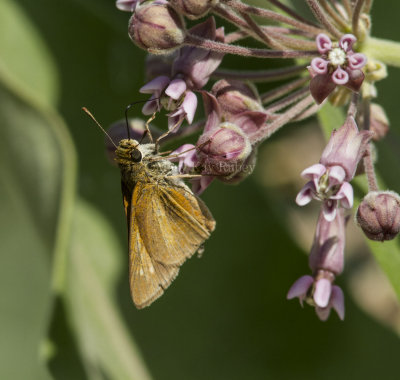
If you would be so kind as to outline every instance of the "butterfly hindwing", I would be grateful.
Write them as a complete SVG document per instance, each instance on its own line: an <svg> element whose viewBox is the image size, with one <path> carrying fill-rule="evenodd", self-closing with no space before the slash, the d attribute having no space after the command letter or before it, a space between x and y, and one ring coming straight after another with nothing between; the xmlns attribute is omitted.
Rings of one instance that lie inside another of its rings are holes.
<svg viewBox="0 0 400 380"><path fill-rule="evenodd" d="M165 185L152 183L138 182L134 187L128 209L126 209L129 227L130 282L132 297L135 304L139 309L150 304L161 295L177 275L181 264L189 257L193 255L209 236L215 226L215 222L204 203L187 189L183 187ZM127 194L124 193L124 205Z"/></svg>

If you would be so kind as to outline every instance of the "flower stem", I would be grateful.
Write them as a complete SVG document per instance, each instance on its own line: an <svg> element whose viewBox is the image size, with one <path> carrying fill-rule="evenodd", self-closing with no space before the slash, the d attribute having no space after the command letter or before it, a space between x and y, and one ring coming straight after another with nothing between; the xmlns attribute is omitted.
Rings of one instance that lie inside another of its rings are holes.
<svg viewBox="0 0 400 380"><path fill-rule="evenodd" d="M376 59L381 61L386 64L397 67L400 67L400 43L394 41L370 37L364 41L361 47L361 52L367 55L367 57Z"/></svg>
<svg viewBox="0 0 400 380"><path fill-rule="evenodd" d="M297 28L311 32L315 35L324 31L320 28L315 27L308 24L291 18L269 10L248 5L236 0L222 0L226 5L239 12L243 12L268 19L274 21L281 22L286 24L291 25Z"/></svg>
<svg viewBox="0 0 400 380"><path fill-rule="evenodd" d="M309 7L315 16L327 30L328 31L335 37L339 39L341 37L342 33L334 26L329 18L318 2L319 1L313 0L307 0L307 3Z"/></svg>
<svg viewBox="0 0 400 380"><path fill-rule="evenodd" d="M214 51L225 54L230 54L258 58L305 58L314 57L319 55L318 51L314 50L310 51L280 50L274 50L253 48L249 48L235 45L231 45L209 40L187 33L185 40L185 45L194 46L202 49Z"/></svg>
<svg viewBox="0 0 400 380"><path fill-rule="evenodd" d="M265 110L269 113L273 113L277 112L302 99L307 95L305 94L309 91L308 87L304 88L301 88L288 96L272 104L265 108Z"/></svg>
<svg viewBox="0 0 400 380"><path fill-rule="evenodd" d="M285 84L279 87L273 89L263 94L262 93L260 97L261 99L263 104L264 104L268 103L285 95L302 86L309 81L309 77L304 77Z"/></svg>
<svg viewBox="0 0 400 380"><path fill-rule="evenodd" d="M352 19L352 29L353 33L357 38L358 36L359 24L360 16L364 6L365 2L365 0L357 0L357 1L354 8Z"/></svg>
<svg viewBox="0 0 400 380"><path fill-rule="evenodd" d="M246 80L250 80L254 82L271 82L289 78L296 76L304 70L306 69L306 65L300 65L298 66L293 66L277 69L266 70L252 71L239 71L233 70L217 69L212 75L212 77L217 78L229 79Z"/></svg>
<svg viewBox="0 0 400 380"><path fill-rule="evenodd" d="M369 143L365 153L364 160L363 158L364 167L368 183L369 192L370 191L378 191L379 189L374 169L374 164L373 166L371 143Z"/></svg>
<svg viewBox="0 0 400 380"><path fill-rule="evenodd" d="M302 113L306 109L315 103L313 97L310 95L307 96L270 123L259 129L258 133L254 137L254 143L258 143L268 138L269 137L284 125Z"/></svg>
<svg viewBox="0 0 400 380"><path fill-rule="evenodd" d="M318 28L318 26L314 24L302 17L296 12L292 9L288 7L282 3L278 0L268 0L271 4L275 5L275 6L295 19L301 22L315 27L316 28Z"/></svg>
<svg viewBox="0 0 400 380"><path fill-rule="evenodd" d="M346 30L349 26L347 25L346 21L342 16L337 13L336 9L333 8L330 3L329 3L325 0L320 0L321 5L323 8L335 22L337 26L339 26L342 30Z"/></svg>

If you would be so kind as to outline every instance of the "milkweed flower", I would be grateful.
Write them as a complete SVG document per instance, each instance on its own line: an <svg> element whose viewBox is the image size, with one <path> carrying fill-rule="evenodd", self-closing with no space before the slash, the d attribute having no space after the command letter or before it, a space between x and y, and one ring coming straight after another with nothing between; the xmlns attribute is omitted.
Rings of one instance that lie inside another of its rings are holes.
<svg viewBox="0 0 400 380"><path fill-rule="evenodd" d="M342 273L344 265L345 225L345 220L343 210L339 210L332 221L327 221L324 215L323 211L321 211L318 221L313 244L309 257L309 265L312 272L312 276L306 275L299 278L291 287L287 295L288 300L298 297L302 306L304 301L315 307L315 311L321 320L326 320L329 316L330 312L332 308L336 311L340 319L344 320L344 298L343 293L340 287L334 284L335 277Z"/></svg>
<svg viewBox="0 0 400 380"><path fill-rule="evenodd" d="M317 47L321 56L312 59L309 69L312 79L310 83L310 91L314 98L318 103L322 103L329 94L334 90L337 85L345 86L352 91L358 92L363 82L365 76L362 70L367 61L367 57L363 54L354 52L352 48L357 39L353 34L346 34L342 36L337 44L333 43L330 37L322 33L317 36L316 41Z"/></svg>
<svg viewBox="0 0 400 380"><path fill-rule="evenodd" d="M323 202L323 214L327 221L331 221L335 218L337 209L339 205L348 209L353 206L353 188L349 182L353 179L357 166L365 151L368 143L372 135L370 131L359 131L354 119L351 115L338 130L333 131L330 139L326 147L323 152L319 163L311 166L304 170L300 175L309 180L296 197L296 203L301 206L308 204L313 198Z"/></svg>

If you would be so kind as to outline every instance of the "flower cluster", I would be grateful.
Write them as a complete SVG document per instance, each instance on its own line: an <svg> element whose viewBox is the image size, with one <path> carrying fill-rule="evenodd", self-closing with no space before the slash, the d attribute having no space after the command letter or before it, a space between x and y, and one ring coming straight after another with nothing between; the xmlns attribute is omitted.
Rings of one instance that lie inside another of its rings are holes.
<svg viewBox="0 0 400 380"><path fill-rule="evenodd" d="M148 52L146 67L147 81L139 91L151 96L142 109L143 115L154 115L164 110L168 118L168 132L159 134L158 145L178 137L198 136L196 141L179 146L170 154L169 159L178 163L178 170L192 181L192 190L199 195L215 180L233 184L239 183L251 173L256 163L258 146L287 123L304 119L316 114L325 102L348 107L345 122L333 131L318 163L307 168L300 174L308 181L297 195L296 203L302 207L314 199L322 203L309 260L311 274L299 278L289 290L288 299L296 297L314 306L319 318L326 321L332 308L336 311L340 318L344 319L344 298L342 290L333 282L344 269L345 225L354 202L352 179L359 174L366 174L370 191L360 205L357 214L357 222L368 238L381 241L394 238L400 230L400 198L394 192L379 192L375 177L371 141L383 138L388 130L388 121L382 107L370 101L376 96L374 83L386 75L384 65L365 54L370 28L370 1L350 1L321 2L310 0L306 2L315 17L313 21L307 20L278 0L270 1L279 11L256 7L236 0L117 0L117 8L131 13L128 27L130 39L140 48ZM292 65L262 71L228 70L220 68L226 54L240 55L245 59L255 58L262 59L275 58L296 59ZM223 18L235 28L227 35L222 27L217 27L213 14ZM270 90L260 95L255 84L268 81L278 83ZM243 46L237 43L246 38L252 38L266 47L256 48ZM258 25L253 15L272 23ZM199 103L203 105L204 119L198 118ZM188 29L185 24L188 18L196 24Z"/></svg>

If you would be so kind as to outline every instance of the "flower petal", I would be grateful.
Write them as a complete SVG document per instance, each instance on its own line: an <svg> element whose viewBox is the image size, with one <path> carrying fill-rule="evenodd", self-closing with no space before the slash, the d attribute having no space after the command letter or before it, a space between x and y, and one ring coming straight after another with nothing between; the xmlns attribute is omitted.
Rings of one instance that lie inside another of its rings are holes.
<svg viewBox="0 0 400 380"><path fill-rule="evenodd" d="M315 290L313 296L313 298L317 306L324 308L328 305L330 299L332 287L331 283L328 279L322 278L316 282L315 286Z"/></svg>
<svg viewBox="0 0 400 380"><path fill-rule="evenodd" d="M340 38L339 45L343 50L347 52L351 50L353 45L357 40L357 38L352 34L345 34Z"/></svg>
<svg viewBox="0 0 400 380"><path fill-rule="evenodd" d="M181 106L185 112L186 114L186 119L190 125L193 121L197 107L197 98L196 96L193 92L189 91L187 91L184 100Z"/></svg>
<svg viewBox="0 0 400 380"><path fill-rule="evenodd" d="M180 79L173 79L169 84L165 91L165 94L169 96L173 99L178 100L185 91L187 87L187 86L184 80Z"/></svg>
<svg viewBox="0 0 400 380"><path fill-rule="evenodd" d="M329 184L330 186L334 186L342 183L344 179L346 174L344 169L340 166L338 165L334 165L336 166L332 166L329 170L329 176L328 174L329 180Z"/></svg>
<svg viewBox="0 0 400 380"><path fill-rule="evenodd" d="M145 115L152 115L154 112L159 111L160 108L158 98L155 96L153 94L145 104L142 109L142 113Z"/></svg>
<svg viewBox="0 0 400 380"><path fill-rule="evenodd" d="M320 33L316 38L316 42L318 51L322 54L326 53L327 52L332 49L332 42L330 38L330 37L323 33Z"/></svg>
<svg viewBox="0 0 400 380"><path fill-rule="evenodd" d="M216 177L212 176L203 176L199 179L193 179L191 180L192 184L192 190L196 195L200 195L211 183L214 179Z"/></svg>
<svg viewBox="0 0 400 380"><path fill-rule="evenodd" d="M357 70L362 68L363 67L364 67L367 62L367 58L364 54L360 53L356 53L352 54L348 54L347 58L348 58L349 67L353 70Z"/></svg>
<svg viewBox="0 0 400 380"><path fill-rule="evenodd" d="M352 70L348 68L346 69L349 75L349 81L344 85L352 91L357 92L359 91L364 80L365 76L362 70Z"/></svg>
<svg viewBox="0 0 400 380"><path fill-rule="evenodd" d="M315 164L303 170L303 171L301 174L302 177L307 179L314 180L316 176L318 178L322 176L326 171L327 170L325 166L321 164L317 163L319 164Z"/></svg>
<svg viewBox="0 0 400 380"><path fill-rule="evenodd" d="M170 81L170 79L166 76L160 76L155 78L140 88L139 92L143 93L147 93L160 92L167 86Z"/></svg>
<svg viewBox="0 0 400 380"><path fill-rule="evenodd" d="M310 83L310 90L311 94L317 103L320 104L327 98L336 87L336 83L333 82L330 74L319 74L313 77Z"/></svg>
<svg viewBox="0 0 400 380"><path fill-rule="evenodd" d="M341 206L348 209L352 208L353 204L354 197L353 193L353 189L350 183L346 182L344 182L341 187L339 191L336 195L341 202Z"/></svg>
<svg viewBox="0 0 400 380"><path fill-rule="evenodd" d="M324 202L323 201L322 212L323 210L323 215L326 221L331 222L335 219L337 210L337 206L338 204L336 200L335 200L330 199Z"/></svg>
<svg viewBox="0 0 400 380"><path fill-rule="evenodd" d="M331 311L331 307L319 308L321 307L316 307L315 310L318 317L321 321L326 321L329 317Z"/></svg>
<svg viewBox="0 0 400 380"><path fill-rule="evenodd" d="M349 74L339 66L338 66L336 70L333 72L332 77L332 81L338 85L343 85L347 83L349 79Z"/></svg>
<svg viewBox="0 0 400 380"><path fill-rule="evenodd" d="M311 67L313 71L317 74L326 74L328 71L328 66L329 62L326 60L320 57L315 57L317 58L312 59L311 63Z"/></svg>
<svg viewBox="0 0 400 380"><path fill-rule="evenodd" d="M345 311L344 300L344 296L343 292L339 286L335 285L332 288L332 293L330 302L331 302L333 308L337 313L340 319L344 320Z"/></svg>
<svg viewBox="0 0 400 380"><path fill-rule="evenodd" d="M295 282L291 287L288 292L287 297L287 299L292 299L296 297L300 297L305 295L312 284L314 280L312 276L308 275L304 275L297 280Z"/></svg>
<svg viewBox="0 0 400 380"><path fill-rule="evenodd" d="M316 189L313 181L310 181L302 188L296 197L296 201L297 205L302 206L303 206L309 203L314 197L314 196Z"/></svg>

